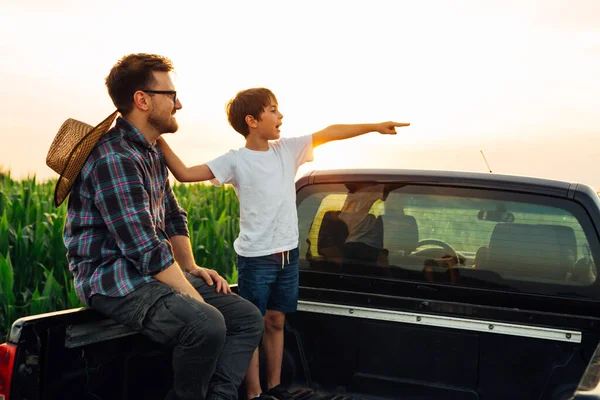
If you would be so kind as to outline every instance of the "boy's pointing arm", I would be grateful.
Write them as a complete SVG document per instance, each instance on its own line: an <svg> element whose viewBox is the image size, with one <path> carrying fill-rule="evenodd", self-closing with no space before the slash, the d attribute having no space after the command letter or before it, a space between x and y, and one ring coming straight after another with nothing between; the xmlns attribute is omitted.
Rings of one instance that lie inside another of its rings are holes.
<svg viewBox="0 0 600 400"><path fill-rule="evenodd" d="M409 126L411 123L402 123L390 121L386 122L369 124L332 125L312 135L313 148L331 141L347 139L371 132L378 132L382 134L396 134L396 127L402 127Z"/></svg>

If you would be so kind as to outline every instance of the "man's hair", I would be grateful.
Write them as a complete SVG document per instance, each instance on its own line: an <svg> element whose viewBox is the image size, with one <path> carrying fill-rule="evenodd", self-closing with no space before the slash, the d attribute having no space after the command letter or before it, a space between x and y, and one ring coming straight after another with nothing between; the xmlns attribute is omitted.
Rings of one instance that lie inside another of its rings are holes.
<svg viewBox="0 0 600 400"><path fill-rule="evenodd" d="M156 83L152 72L169 72L173 70L172 62L167 58L159 55L151 54L140 53L127 55L122 58L114 65L105 81L110 96L118 111L124 116L133 109L133 95L136 91L144 89L149 89Z"/></svg>
<svg viewBox="0 0 600 400"><path fill-rule="evenodd" d="M226 111L230 125L239 133L246 137L249 133L249 127L245 120L246 115L251 115L259 122L260 116L264 110L264 107L268 106L272 103L277 104L277 100L275 96L269 89L263 88L253 88L238 92L234 98L230 100L226 106Z"/></svg>

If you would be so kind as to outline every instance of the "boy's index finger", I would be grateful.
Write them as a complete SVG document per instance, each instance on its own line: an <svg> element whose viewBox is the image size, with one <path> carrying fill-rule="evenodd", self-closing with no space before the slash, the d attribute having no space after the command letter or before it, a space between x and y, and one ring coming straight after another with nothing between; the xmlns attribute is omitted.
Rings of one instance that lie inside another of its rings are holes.
<svg viewBox="0 0 600 400"><path fill-rule="evenodd" d="M395 121L394 126L399 127L411 126L410 125L410 123L406 122L396 122Z"/></svg>

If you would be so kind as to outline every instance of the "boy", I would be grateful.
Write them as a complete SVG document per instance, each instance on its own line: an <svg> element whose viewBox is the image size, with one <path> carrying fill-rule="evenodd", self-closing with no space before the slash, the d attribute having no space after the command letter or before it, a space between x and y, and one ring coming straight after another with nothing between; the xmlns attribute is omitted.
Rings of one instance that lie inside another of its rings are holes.
<svg viewBox="0 0 600 400"><path fill-rule="evenodd" d="M296 311L298 296L298 225L296 208L295 177L298 169L304 162L312 161L312 149L330 141L350 138L374 131L384 134L396 134L395 128L410 125L406 123L387 122L377 124L333 125L311 135L293 138L279 138L283 115L279 112L276 98L270 90L263 88L254 88L239 92L227 105L228 120L232 127L246 138L246 147L231 151L205 164L187 168L163 140L159 143L165 155L169 169L178 180L183 182L212 180L216 185L229 183L233 185L240 201L240 234L233 244L238 257L238 283L240 295L255 304L264 316L265 326L263 345L267 370L267 392L263 394L260 386L258 348L254 354L246 378L247 398L272 399L291 399L292 395L280 385L283 348L283 333L285 313Z"/></svg>

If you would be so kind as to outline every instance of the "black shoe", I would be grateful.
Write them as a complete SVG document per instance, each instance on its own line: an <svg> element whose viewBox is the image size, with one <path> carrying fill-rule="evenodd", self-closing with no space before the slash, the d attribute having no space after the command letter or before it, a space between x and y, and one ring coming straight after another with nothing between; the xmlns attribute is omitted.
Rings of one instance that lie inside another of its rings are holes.
<svg viewBox="0 0 600 400"><path fill-rule="evenodd" d="M280 384L272 388L265 393L267 395L276 400L294 400L294 396L288 391Z"/></svg>
<svg viewBox="0 0 600 400"><path fill-rule="evenodd" d="M271 396L265 393L261 393L261 394L250 399L248 400L273 400L275 399Z"/></svg>
<svg viewBox="0 0 600 400"><path fill-rule="evenodd" d="M257 396L254 396L254 397L250 399L250 398L247 400L278 400L274 398L276 397L270 396L266 393L262 393Z"/></svg>

